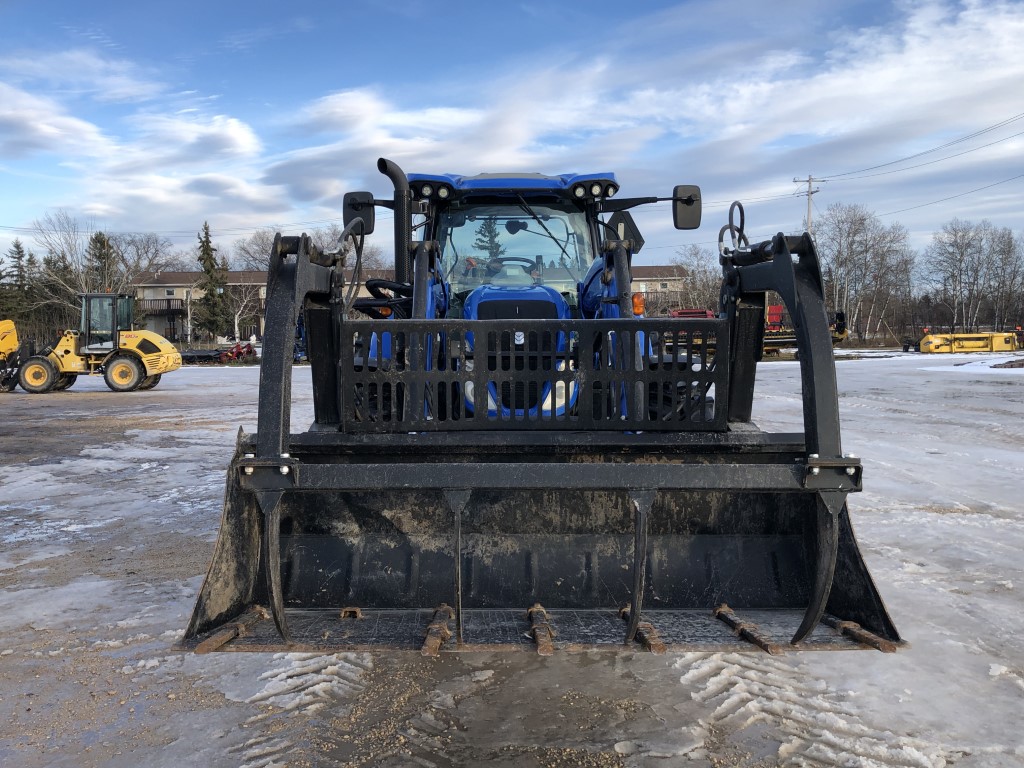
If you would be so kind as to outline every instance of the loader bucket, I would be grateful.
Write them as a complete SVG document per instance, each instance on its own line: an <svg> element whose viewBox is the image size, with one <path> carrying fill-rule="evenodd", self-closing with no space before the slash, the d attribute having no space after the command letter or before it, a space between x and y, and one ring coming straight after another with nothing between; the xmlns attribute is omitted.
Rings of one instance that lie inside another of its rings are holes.
<svg viewBox="0 0 1024 768"><path fill-rule="evenodd" d="M805 432L766 434L749 421L754 371L763 341L764 297L743 295L722 318L520 321L400 320L389 326L339 316L329 272L307 256L308 240L287 244L299 258L273 262L262 370L258 433L240 436L227 478L226 503L213 560L182 644L196 651L400 649L432 655L449 650L530 650L544 655L582 649L715 650L894 649L901 641L860 555L845 498L861 488L861 461L841 452L830 329L813 281L801 279L814 245L780 237L773 263L759 264L786 301L800 340ZM300 307L310 343L316 421L307 432L290 434L291 333ZM526 408L530 392L557 390L559 383L579 394L571 409ZM523 407L487 407L494 392L522 393ZM502 342L510 331L522 335L524 354Z"/></svg>

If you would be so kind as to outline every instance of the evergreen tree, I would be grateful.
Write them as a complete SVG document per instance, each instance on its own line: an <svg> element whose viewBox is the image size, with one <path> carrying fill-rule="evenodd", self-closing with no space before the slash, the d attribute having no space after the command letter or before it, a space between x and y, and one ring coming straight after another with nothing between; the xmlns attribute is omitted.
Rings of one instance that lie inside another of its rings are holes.
<svg viewBox="0 0 1024 768"><path fill-rule="evenodd" d="M103 232L96 232L91 237L86 248L85 259L85 285L90 292L111 292L122 283L122 270L116 249L109 238Z"/></svg>
<svg viewBox="0 0 1024 768"><path fill-rule="evenodd" d="M208 223L204 222L203 229L198 235L198 251L197 256L203 275L196 288L204 293L196 303L194 325L212 336L225 333L232 323L232 318L224 297L227 268L226 262L217 258L217 250L213 245Z"/></svg>
<svg viewBox="0 0 1024 768"><path fill-rule="evenodd" d="M24 292L27 285L27 256L20 239L15 239L8 251L7 256L10 262L10 266L8 276L8 282L11 287L20 292Z"/></svg>
<svg viewBox="0 0 1024 768"><path fill-rule="evenodd" d="M494 217L489 217L482 223L477 231L477 236L473 243L473 247L487 252L490 259L496 259L502 256L506 252L506 248L500 244L499 237L499 232L496 221Z"/></svg>

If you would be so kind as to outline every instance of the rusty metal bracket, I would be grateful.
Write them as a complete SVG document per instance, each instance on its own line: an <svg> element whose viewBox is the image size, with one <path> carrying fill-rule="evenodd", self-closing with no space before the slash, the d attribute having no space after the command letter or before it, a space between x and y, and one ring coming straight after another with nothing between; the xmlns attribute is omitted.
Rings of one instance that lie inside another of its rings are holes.
<svg viewBox="0 0 1024 768"><path fill-rule="evenodd" d="M362 620L364 617L360 607L344 607L340 610L339 619L352 618L358 620Z"/></svg>
<svg viewBox="0 0 1024 768"><path fill-rule="evenodd" d="M554 652L553 639L557 634L549 622L548 614L540 603L535 603L527 612L527 617L531 624L531 634L537 646L538 656L551 656Z"/></svg>
<svg viewBox="0 0 1024 768"><path fill-rule="evenodd" d="M195 654L206 654L217 650L233 640L243 636L254 626L261 621L270 618L270 613L259 605L253 607L237 621L229 624L223 629L200 643L195 649Z"/></svg>
<svg viewBox="0 0 1024 768"><path fill-rule="evenodd" d="M757 624L742 621L727 604L723 603L712 611L714 616L726 624L741 638L755 645L771 655L785 655L781 647L764 636Z"/></svg>
<svg viewBox="0 0 1024 768"><path fill-rule="evenodd" d="M452 631L448 624L449 620L454 620L455 616L454 610L444 602L435 609L431 622L427 628L427 632L421 650L421 655L427 657L437 657L443 644L452 637Z"/></svg>
<svg viewBox="0 0 1024 768"><path fill-rule="evenodd" d="M827 614L822 617L823 623L855 641L874 648L884 653L894 653L897 649L897 644L881 637L865 629L857 622L841 620L836 617Z"/></svg>

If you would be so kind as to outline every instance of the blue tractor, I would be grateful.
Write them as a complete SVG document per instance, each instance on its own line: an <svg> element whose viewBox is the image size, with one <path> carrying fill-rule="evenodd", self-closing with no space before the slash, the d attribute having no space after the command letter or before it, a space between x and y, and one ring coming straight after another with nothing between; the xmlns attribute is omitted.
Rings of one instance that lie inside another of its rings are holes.
<svg viewBox="0 0 1024 768"><path fill-rule="evenodd" d="M832 345L815 245L808 235L748 243L738 203L720 233L723 278L719 313L709 318L645 317L643 296L633 291L630 262L644 242L629 211L637 206L667 201L678 229L695 229L702 219L699 187L680 184L666 197L622 197L613 174L408 174L383 158L377 167L394 185L392 198L356 191L345 196L343 244L325 253L307 237L277 237L271 257L257 434L239 436L213 561L182 642L193 649L409 649L432 655L444 650L532 649L542 654L586 648L708 649L895 649L901 640L863 563L850 522L845 497L861 488L861 461L841 449ZM763 350L765 294L778 293L793 320L802 371L803 432L768 434L751 421L755 374ZM361 281L361 253L380 207L394 212L395 279ZM290 431L292 344L300 319L312 372L314 422L303 433Z"/></svg>

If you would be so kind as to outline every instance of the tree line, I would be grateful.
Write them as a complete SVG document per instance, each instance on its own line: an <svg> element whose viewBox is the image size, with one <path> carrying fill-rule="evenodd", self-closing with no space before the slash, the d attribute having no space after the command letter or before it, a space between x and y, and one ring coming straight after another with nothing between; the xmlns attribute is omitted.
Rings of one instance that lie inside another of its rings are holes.
<svg viewBox="0 0 1024 768"><path fill-rule="evenodd" d="M80 293L133 293L143 276L172 271L199 273L191 288L198 298L189 306L193 342L224 336L240 337L242 329L257 325L262 308L259 284L228 283L230 270L253 270L266 273L275 232L261 228L248 237L237 239L224 253L215 245L209 224L205 221L192 248L174 248L169 240L154 233L119 233L89 232L66 211L59 211L34 222L33 244L27 245L17 238L5 254L0 254L0 319L14 320L21 338L43 345L54 341L64 329L79 327ZM336 247L342 229L333 224L310 232L315 243L324 250ZM380 249L366 248L363 269L379 269L383 267ZM136 319L142 321L141 305L136 305Z"/></svg>
<svg viewBox="0 0 1024 768"><path fill-rule="evenodd" d="M867 344L898 342L919 337L925 331L967 332L1012 330L1024 324L1024 236L985 220L976 223L955 218L933 233L929 244L919 252L910 247L908 230L900 223L883 224L877 215L862 206L835 203L815 223L814 236L821 264L829 312L844 311L852 339ZM674 263L686 269L693 288L690 307L717 309L720 274L717 255L705 248L693 246L677 254ZM777 297L768 303L782 303Z"/></svg>
<svg viewBox="0 0 1024 768"><path fill-rule="evenodd" d="M960 332L1011 330L1024 323L1024 237L984 220L977 223L956 218L944 224L920 253L910 247L908 230L899 223L884 224L864 206L835 203L816 221L815 234L830 312L844 311L852 338L862 343L883 343L918 337L925 329ZM275 232L264 228L234 242L225 254L215 246L209 224L204 223L192 248L174 249L169 240L154 233L119 233L87 232L69 213L59 211L35 222L34 249L17 240L0 259L0 319L14 319L23 338L51 341L65 328L78 327L79 293L98 292L132 293L142 275L162 271L200 272L192 326L208 337L239 335L240 329L253 323L260 311L259 285L227 285L229 269L266 271ZM689 275L681 295L672 298L680 307L717 309L720 272L717 256L711 250L691 245L672 260ZM325 251L336 247L342 230L336 224L311 231L313 242ZM366 270L387 268L379 248L366 246L361 267ZM657 314L662 307L649 297L648 313Z"/></svg>

